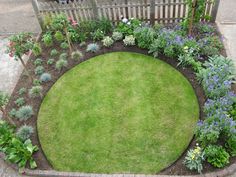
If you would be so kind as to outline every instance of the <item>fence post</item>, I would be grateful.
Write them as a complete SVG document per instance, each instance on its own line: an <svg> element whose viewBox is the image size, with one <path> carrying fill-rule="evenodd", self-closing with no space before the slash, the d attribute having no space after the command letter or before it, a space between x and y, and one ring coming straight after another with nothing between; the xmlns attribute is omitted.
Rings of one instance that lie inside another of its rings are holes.
<svg viewBox="0 0 236 177"><path fill-rule="evenodd" d="M98 13L98 9L96 0L90 0L90 2L92 6L93 14L93 18L95 19L99 19Z"/></svg>
<svg viewBox="0 0 236 177"><path fill-rule="evenodd" d="M36 16L41 27L42 30L43 28L43 20L40 14L39 9L38 3L37 0L32 0L31 3L32 1L32 5Z"/></svg>
<svg viewBox="0 0 236 177"><path fill-rule="evenodd" d="M216 20L218 10L220 2L220 0L215 0L215 4L213 5L212 14L211 22L215 22Z"/></svg>
<svg viewBox="0 0 236 177"><path fill-rule="evenodd" d="M150 22L153 26L155 23L155 0L151 0L150 3Z"/></svg>

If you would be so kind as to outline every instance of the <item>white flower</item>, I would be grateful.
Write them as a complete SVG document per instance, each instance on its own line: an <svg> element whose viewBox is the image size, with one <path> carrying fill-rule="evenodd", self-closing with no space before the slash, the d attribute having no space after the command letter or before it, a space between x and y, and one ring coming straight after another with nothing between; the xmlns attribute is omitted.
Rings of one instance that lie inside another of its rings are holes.
<svg viewBox="0 0 236 177"><path fill-rule="evenodd" d="M123 18L122 21L123 23L127 23L128 21L128 19L127 18Z"/></svg>
<svg viewBox="0 0 236 177"><path fill-rule="evenodd" d="M127 25L131 25L131 22L127 22Z"/></svg>

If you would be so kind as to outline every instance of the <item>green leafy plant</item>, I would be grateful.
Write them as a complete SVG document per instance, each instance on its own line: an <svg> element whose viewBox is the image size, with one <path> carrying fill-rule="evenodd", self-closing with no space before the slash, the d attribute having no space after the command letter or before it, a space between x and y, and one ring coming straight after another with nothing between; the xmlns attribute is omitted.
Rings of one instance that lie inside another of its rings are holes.
<svg viewBox="0 0 236 177"><path fill-rule="evenodd" d="M232 156L236 156L236 135L233 135L227 139L226 143L225 147L226 146L228 151L229 151Z"/></svg>
<svg viewBox="0 0 236 177"><path fill-rule="evenodd" d="M33 82L33 86L40 86L41 85L41 81L38 79L34 79Z"/></svg>
<svg viewBox="0 0 236 177"><path fill-rule="evenodd" d="M47 63L48 65L52 65L55 61L55 60L51 58L49 59L48 59Z"/></svg>
<svg viewBox="0 0 236 177"><path fill-rule="evenodd" d="M9 100L9 95L7 93L0 91L0 111L2 112L3 116L3 117L7 118L10 123L14 125L15 125L13 121L7 114L6 109L5 111L5 106L8 104Z"/></svg>
<svg viewBox="0 0 236 177"><path fill-rule="evenodd" d="M38 66L42 65L43 61L41 58L37 58L34 62L34 65L37 66Z"/></svg>
<svg viewBox="0 0 236 177"><path fill-rule="evenodd" d="M23 106L19 108L19 109L16 113L16 119L17 117L20 121L24 121L32 117L33 113L33 110L31 106L27 105L25 106Z"/></svg>
<svg viewBox="0 0 236 177"><path fill-rule="evenodd" d="M54 37L56 40L56 41L60 42L64 41L65 38L64 37L63 33L59 31L56 31L54 35Z"/></svg>
<svg viewBox="0 0 236 177"><path fill-rule="evenodd" d="M29 91L29 93L30 97L34 98L38 97L42 97L42 93L43 89L42 86L33 86Z"/></svg>
<svg viewBox="0 0 236 177"><path fill-rule="evenodd" d="M154 30L153 28L147 27L139 27L134 30L134 36L137 41L138 46L141 48L143 48L148 49L151 44L152 44L154 40L157 36L157 34Z"/></svg>
<svg viewBox="0 0 236 177"><path fill-rule="evenodd" d="M40 77L40 81L44 82L48 82L51 81L52 77L51 78L51 74L47 73L43 73Z"/></svg>
<svg viewBox="0 0 236 177"><path fill-rule="evenodd" d="M11 118L16 117L17 110L14 108L13 107L9 113L8 113Z"/></svg>
<svg viewBox="0 0 236 177"><path fill-rule="evenodd" d="M22 126L17 130L16 135L16 136L24 142L25 141L30 138L31 135L33 134L34 130L31 126L24 125Z"/></svg>
<svg viewBox="0 0 236 177"><path fill-rule="evenodd" d="M224 167L225 166L229 163L229 158L230 156L222 146L213 145L209 145L205 150L205 154L207 162L208 162L215 167L220 168Z"/></svg>
<svg viewBox="0 0 236 177"><path fill-rule="evenodd" d="M142 25L140 20L132 18L128 19L127 18L123 18L119 23L116 28L115 31L120 32L125 36L133 35L134 30L138 27L141 27Z"/></svg>
<svg viewBox="0 0 236 177"><path fill-rule="evenodd" d="M32 50L32 52L36 57L40 55L41 55L42 51L42 49L39 43L34 43Z"/></svg>
<svg viewBox="0 0 236 177"><path fill-rule="evenodd" d="M102 30L98 29L97 30L91 33L92 38L94 41L103 39L105 34L104 33Z"/></svg>
<svg viewBox="0 0 236 177"><path fill-rule="evenodd" d="M97 52L100 48L98 44L94 43L90 43L92 44L88 44L86 51L89 52L93 52L93 53Z"/></svg>
<svg viewBox="0 0 236 177"><path fill-rule="evenodd" d="M22 97L18 98L14 103L18 106L19 106L19 107L24 105L25 103L25 99Z"/></svg>
<svg viewBox="0 0 236 177"><path fill-rule="evenodd" d="M125 46L131 46L135 45L135 39L133 35L128 35L130 36L125 36L125 39L123 41Z"/></svg>
<svg viewBox="0 0 236 177"><path fill-rule="evenodd" d="M112 38L108 36L105 36L102 41L102 42L105 47L108 47L112 46L112 45L114 42Z"/></svg>
<svg viewBox="0 0 236 177"><path fill-rule="evenodd" d="M75 60L79 60L82 56L83 58L83 55L81 51L77 50L73 52L72 53L71 58Z"/></svg>
<svg viewBox="0 0 236 177"><path fill-rule="evenodd" d="M113 32L112 34L112 38L116 41L118 41L123 39L123 34L120 32Z"/></svg>
<svg viewBox="0 0 236 177"><path fill-rule="evenodd" d="M34 71L36 75L41 75L44 71L45 70L43 66L37 66Z"/></svg>
<svg viewBox="0 0 236 177"><path fill-rule="evenodd" d="M21 96L26 93L27 89L26 91L26 88L23 87L19 89L18 94Z"/></svg>
<svg viewBox="0 0 236 177"><path fill-rule="evenodd" d="M68 56L68 54L66 53L62 53L61 55L60 53L59 59L67 60Z"/></svg>
<svg viewBox="0 0 236 177"><path fill-rule="evenodd" d="M50 53L50 57L51 55L52 57L57 55L59 53L56 49L52 49Z"/></svg>
<svg viewBox="0 0 236 177"><path fill-rule="evenodd" d="M61 70L63 69L61 68L67 67L68 63L67 60L61 59L59 59L56 63L55 68L60 71Z"/></svg>
<svg viewBox="0 0 236 177"><path fill-rule="evenodd" d="M203 161L205 160L204 157L204 151L198 146L194 149L192 149L188 150L187 154L184 160L184 163L187 168L191 170L196 170L199 172L197 173L202 173L203 167Z"/></svg>
<svg viewBox="0 0 236 177"><path fill-rule="evenodd" d="M53 38L51 34L51 33L48 32L46 33L42 36L42 40L45 45L48 46L48 47L53 45Z"/></svg>
<svg viewBox="0 0 236 177"><path fill-rule="evenodd" d="M62 42L60 46L62 49L68 49L69 47L69 46L66 42Z"/></svg>

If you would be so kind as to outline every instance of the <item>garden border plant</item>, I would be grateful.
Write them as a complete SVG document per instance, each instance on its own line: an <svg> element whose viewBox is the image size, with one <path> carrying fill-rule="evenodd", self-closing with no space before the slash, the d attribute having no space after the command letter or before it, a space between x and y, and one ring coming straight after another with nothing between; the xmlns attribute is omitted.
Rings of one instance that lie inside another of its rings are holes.
<svg viewBox="0 0 236 177"><path fill-rule="evenodd" d="M234 81L232 68L229 60L222 57L214 57L215 54L218 55L218 51L223 49L220 40L212 30L210 26L204 24L197 26L198 31L193 38L185 37L186 33L181 26L175 26L174 28L164 27L157 25L153 27L156 33L156 38L152 36L145 42L150 42L150 46L145 46L138 42L143 42L144 37L142 35L136 36L135 43L137 41L139 46L143 46L144 50L133 47L120 47L123 42L115 42L110 49L108 47L112 44L109 38L109 44L99 50L99 46L102 45L100 41L95 41L98 46L92 50L94 53L82 52L84 56L80 60L74 61L68 59L68 68L63 68L59 71L55 71L48 65L44 63L46 69L56 79L51 82L44 83L42 93L44 96L55 80L71 67L93 56L111 51L135 51L146 54L148 50L155 56L159 56L176 68L179 62L178 69L188 77L190 81L197 90L198 94L202 91L194 81L195 77L194 72L190 69L190 65L197 74L199 80L202 85L208 99L201 113L201 118L206 117L199 122L196 132L196 140L191 143L194 150L190 150L184 162L188 168L201 172L203 162L204 158L208 162L217 167L225 166L228 162L230 156L234 156L236 147L234 146L235 138L235 110L236 106L235 101L235 95L230 92L232 83ZM141 30L146 30L145 25L135 19L128 20L124 18L114 30L123 34L124 41L127 46L135 44L133 38L135 35L134 29L141 26ZM29 89L33 86L31 80L25 80L25 76L22 75L14 91L6 110L14 117L17 113L16 109L11 111L11 108L16 107L14 102L18 95L18 91L22 85L31 86L26 88ZM30 101L30 96L23 92L26 104L27 102L37 105L41 102L42 98L35 100L35 103ZM40 52L38 45L36 45L35 56L40 54L43 58L47 56ZM68 26L75 31L79 28L79 24ZM43 84L38 80L34 80L33 84L36 86ZM33 68L32 60L27 63L27 68ZM202 107L205 100L204 95L199 101ZM77 47L85 52L84 44ZM33 135L33 142L37 143L37 136ZM91 37L93 41L95 39L87 33L85 39ZM212 155L209 151L214 151L217 156ZM35 113L37 114L38 108L33 107ZM14 120L17 125L21 124L18 120ZM196 141L200 144L195 147L194 146ZM33 124L32 119L26 122ZM43 51L49 51L43 46ZM209 56L213 56L212 59L208 60ZM205 51L206 45L210 47ZM83 27L88 30L91 27ZM81 37L78 41L84 41ZM222 71L219 76L219 68ZM33 115L35 121L37 115ZM182 156L181 163L185 159ZM214 169L209 166L210 171ZM177 61L172 58L179 58ZM219 159L224 159L218 163ZM47 165L46 159L43 160ZM169 58L162 56L163 54ZM199 150L198 146L202 147ZM112 36L107 33L106 35ZM113 37L114 40L118 39ZM54 42L59 46L58 43Z"/></svg>

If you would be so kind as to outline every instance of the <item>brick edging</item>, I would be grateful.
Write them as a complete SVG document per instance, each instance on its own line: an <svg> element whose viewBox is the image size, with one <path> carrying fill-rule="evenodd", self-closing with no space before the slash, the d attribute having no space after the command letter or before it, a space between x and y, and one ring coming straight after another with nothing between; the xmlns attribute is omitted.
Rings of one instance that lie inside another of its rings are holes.
<svg viewBox="0 0 236 177"><path fill-rule="evenodd" d="M219 171L215 172L208 173L200 175L183 176L173 175L152 175L134 174L99 174L89 173L71 172L62 172L51 170L35 170L25 169L23 173L25 175L33 176L50 177L226 177L236 172L236 162L228 167Z"/></svg>

